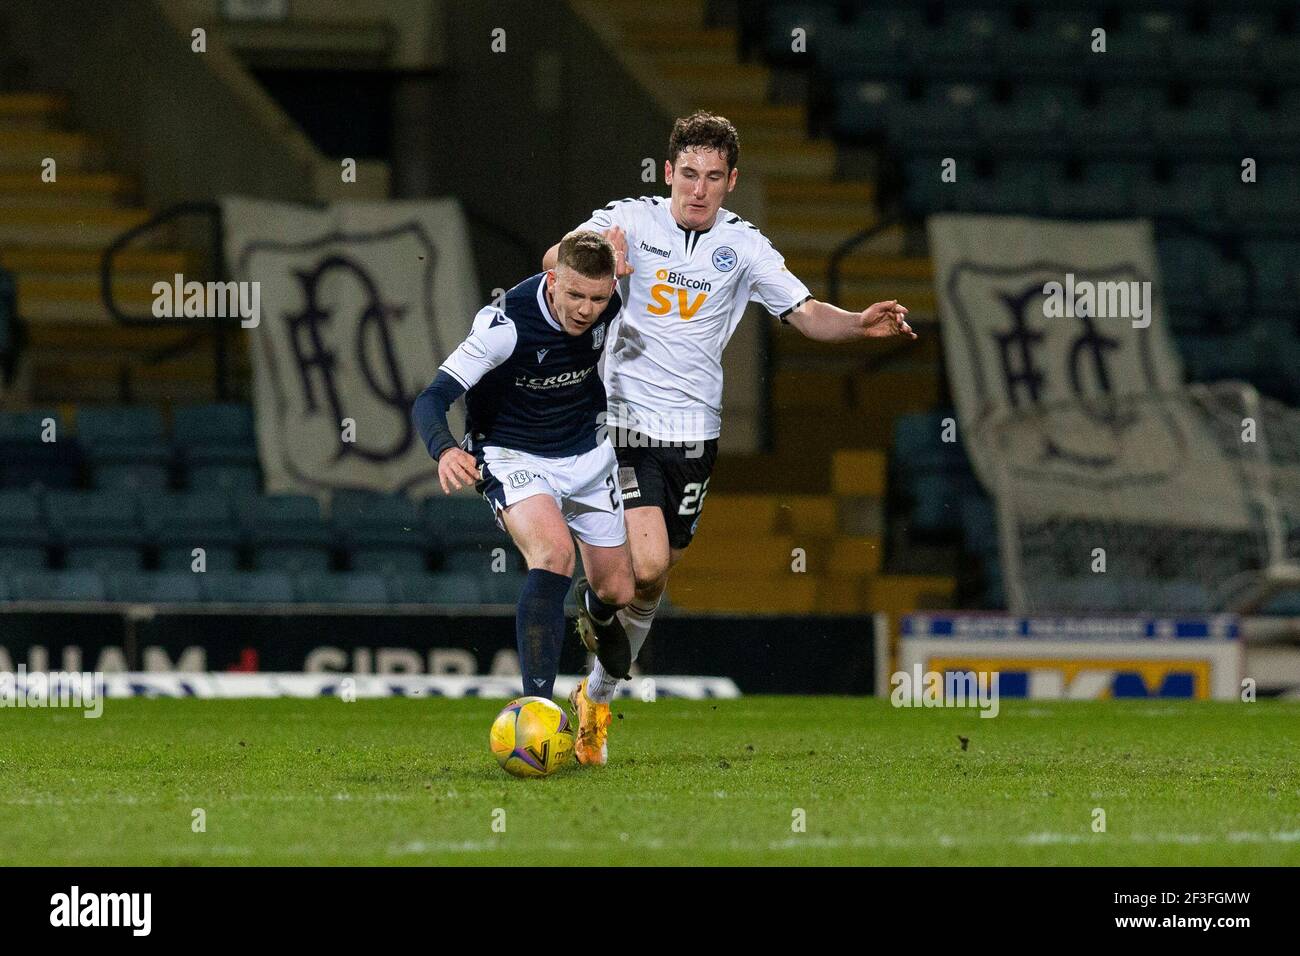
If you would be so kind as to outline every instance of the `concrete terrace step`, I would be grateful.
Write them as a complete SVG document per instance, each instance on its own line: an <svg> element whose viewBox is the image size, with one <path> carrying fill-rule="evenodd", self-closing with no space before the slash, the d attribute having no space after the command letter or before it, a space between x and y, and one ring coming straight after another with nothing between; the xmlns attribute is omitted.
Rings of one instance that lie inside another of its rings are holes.
<svg viewBox="0 0 1300 956"><path fill-rule="evenodd" d="M654 24L642 27L635 35L627 38L629 45L655 52L673 52L685 49L706 49L735 51L738 41L736 31L729 28L712 28L684 31L676 26Z"/></svg>
<svg viewBox="0 0 1300 956"><path fill-rule="evenodd" d="M53 128L60 120L68 105L68 98L59 94L30 92L0 94L0 130L45 130Z"/></svg>
<svg viewBox="0 0 1300 956"><path fill-rule="evenodd" d="M894 299L900 301L908 310L909 324L929 322L937 317L937 301L935 293L930 286L909 280L883 279L868 280L858 279L842 279L839 288L839 301L834 303L846 309L863 309L876 302ZM814 297L827 302L831 296L824 275L801 276Z"/></svg>
<svg viewBox="0 0 1300 956"><path fill-rule="evenodd" d="M709 96L707 106L700 104L705 108L730 120L737 128L743 149L748 127L753 124L788 128L793 135L802 136L807 128L807 110L805 105L774 104L766 102L730 101Z"/></svg>
<svg viewBox="0 0 1300 956"><path fill-rule="evenodd" d="M125 400L122 389L124 380L129 383L129 401L168 404L213 401L215 373L210 354L200 352L183 359L155 365L89 359L31 358L32 401L41 404L68 402L72 404L115 403ZM243 369L232 369L238 381L248 377Z"/></svg>
<svg viewBox="0 0 1300 956"><path fill-rule="evenodd" d="M842 207L811 210L797 203L784 201L768 205L767 224L771 233L784 234L784 230L814 230L834 232L841 239L875 223L876 219L873 210Z"/></svg>
<svg viewBox="0 0 1300 956"><path fill-rule="evenodd" d="M733 66L721 71L714 65L663 63L660 70L664 80L675 86L680 93L696 95L701 91L708 91L709 97L754 102L766 101L770 79L770 71L765 67L747 64Z"/></svg>
<svg viewBox="0 0 1300 956"><path fill-rule="evenodd" d="M675 27L653 25L641 29L625 31L624 43L663 64L710 64L721 67L733 66L737 61L738 37L733 29L709 29L694 31L683 31Z"/></svg>
<svg viewBox="0 0 1300 956"><path fill-rule="evenodd" d="M97 249L46 247L0 249L0 266L10 271L29 273L34 276L67 275L98 276L102 252ZM201 265L199 255L179 250L156 250L132 248L119 254L116 260L117 273L148 276L158 279L170 279L176 274L195 270Z"/></svg>
<svg viewBox="0 0 1300 956"><path fill-rule="evenodd" d="M104 323L96 325L84 323L56 322L33 323L30 327L29 346L34 352L60 353L66 356L81 353L89 357L112 358L116 361L133 359L177 345L190 334L190 330L182 327L166 326L151 328ZM236 342L238 337L232 334L229 341ZM233 351L244 352L242 348Z"/></svg>
<svg viewBox="0 0 1300 956"><path fill-rule="evenodd" d="M847 343L825 343L808 339L792 328L781 326L773 334L774 367L782 369L793 368L830 370L838 367L847 370L875 367L899 368L926 374L938 368L942 360L939 336L930 330L922 330L918 340L905 342L897 338L865 340Z"/></svg>
<svg viewBox="0 0 1300 956"><path fill-rule="evenodd" d="M781 229L772 228L766 233L777 248L787 255L786 249L794 249L806 254L817 253L827 257L846 239L857 230L849 228L823 229L811 223L805 226L792 225ZM906 230L901 225L885 229L872 240L872 247L877 254L902 253L906 243Z"/></svg>
<svg viewBox="0 0 1300 956"><path fill-rule="evenodd" d="M738 166L759 172L765 176L777 176L815 180L827 179L834 175L837 164L837 152L833 143L818 141L802 141L793 146L783 145L775 147L759 142L744 149Z"/></svg>
<svg viewBox="0 0 1300 956"><path fill-rule="evenodd" d="M81 248L106 246L127 230L141 224L149 218L149 211L143 209L55 208L0 208L0 247L56 246ZM174 240L170 227L164 226L137 241L148 248L170 245Z"/></svg>
<svg viewBox="0 0 1300 956"><path fill-rule="evenodd" d="M47 130L16 130L0 129L0 169L17 171L40 170L42 162L47 158L55 158L59 174L90 169L99 164L100 154L91 137L84 133Z"/></svg>
<svg viewBox="0 0 1300 956"><path fill-rule="evenodd" d="M842 277L869 280L894 278L932 282L933 278L932 262L928 257L916 257L855 254L841 259L840 272ZM812 274L826 275L830 257L805 250L786 253L787 267L797 275Z"/></svg>
<svg viewBox="0 0 1300 956"><path fill-rule="evenodd" d="M765 180L766 192L769 201L825 202L835 202L847 204L864 204L874 202L875 184L868 181L847 181L831 179L813 180L773 176Z"/></svg>
<svg viewBox="0 0 1300 956"><path fill-rule="evenodd" d="M0 208L34 208L54 206L100 206L111 207L137 194L136 184L131 178L114 173L94 173L60 172L56 183L41 182L38 167L28 172L0 172Z"/></svg>
<svg viewBox="0 0 1300 956"><path fill-rule="evenodd" d="M628 0L585 0L588 4L599 9L606 17L613 19L627 27L647 30L655 28L672 28L682 32L703 30L706 0L657 0L653 3L635 3Z"/></svg>
<svg viewBox="0 0 1300 956"><path fill-rule="evenodd" d="M77 275L48 278L34 278L28 273L18 273L18 311L21 316L31 322L56 321L111 322L110 317L102 302L99 279ZM149 314L153 301L150 280L141 277L117 276L114 282L114 297L119 308L131 315L142 316Z"/></svg>

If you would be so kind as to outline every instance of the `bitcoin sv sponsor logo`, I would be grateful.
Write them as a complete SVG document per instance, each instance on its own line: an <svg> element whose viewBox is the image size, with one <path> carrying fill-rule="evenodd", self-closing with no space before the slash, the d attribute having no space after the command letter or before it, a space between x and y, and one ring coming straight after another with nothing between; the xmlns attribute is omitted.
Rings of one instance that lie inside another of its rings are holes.
<svg viewBox="0 0 1300 956"><path fill-rule="evenodd" d="M568 386L583 382L590 374L594 370L595 366L544 377L521 375L517 376L514 385L534 389L547 389Z"/></svg>
<svg viewBox="0 0 1300 956"><path fill-rule="evenodd" d="M648 314L664 316L676 311L684 321L692 318L704 304L712 290L711 283L706 280L691 278L675 271L660 268L655 275L660 282L652 286L650 290L651 303L647 307Z"/></svg>

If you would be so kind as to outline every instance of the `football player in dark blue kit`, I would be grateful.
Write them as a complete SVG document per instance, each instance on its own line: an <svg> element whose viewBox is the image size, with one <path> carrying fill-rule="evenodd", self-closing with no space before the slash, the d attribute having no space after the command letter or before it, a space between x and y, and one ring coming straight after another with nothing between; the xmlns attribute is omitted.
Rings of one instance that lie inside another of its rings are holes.
<svg viewBox="0 0 1300 956"><path fill-rule="evenodd" d="M576 564L572 537L577 538L587 581L579 581L580 626L593 630L600 654L622 675L630 669L630 647L614 613L632 599L634 583L614 450L605 432L606 395L597 369L610 323L622 307L614 285L615 257L610 241L590 230L568 234L560 244L556 267L520 283L506 294L502 307L487 306L476 315L471 333L440 367L437 377L416 399L412 417L431 455L437 460L440 484L448 494L472 483L492 506L499 525L511 535L529 569L517 609L517 639L525 693L551 698L564 636L564 602ZM466 436L458 446L447 425L447 409L463 393L467 402Z"/></svg>

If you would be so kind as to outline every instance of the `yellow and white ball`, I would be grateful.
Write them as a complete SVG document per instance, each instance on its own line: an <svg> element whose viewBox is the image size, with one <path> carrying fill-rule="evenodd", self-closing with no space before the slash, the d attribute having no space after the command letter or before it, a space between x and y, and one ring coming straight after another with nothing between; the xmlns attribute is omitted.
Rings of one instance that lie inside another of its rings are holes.
<svg viewBox="0 0 1300 956"><path fill-rule="evenodd" d="M512 700L494 720L490 733L490 748L504 770L517 777L543 777L552 773L569 760L574 746L574 736L567 713L553 701L541 697L529 696Z"/></svg>

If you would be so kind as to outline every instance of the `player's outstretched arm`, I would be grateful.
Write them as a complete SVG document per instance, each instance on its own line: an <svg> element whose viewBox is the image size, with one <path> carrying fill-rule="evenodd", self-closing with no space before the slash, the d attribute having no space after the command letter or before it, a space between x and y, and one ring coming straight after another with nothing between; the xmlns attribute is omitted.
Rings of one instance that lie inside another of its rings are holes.
<svg viewBox="0 0 1300 956"><path fill-rule="evenodd" d="M895 300L878 302L861 312L850 312L833 305L813 299L809 299L786 317L790 324L808 338L819 341L840 342L869 338L880 338L900 335L914 340L918 337L906 321L907 309Z"/></svg>

